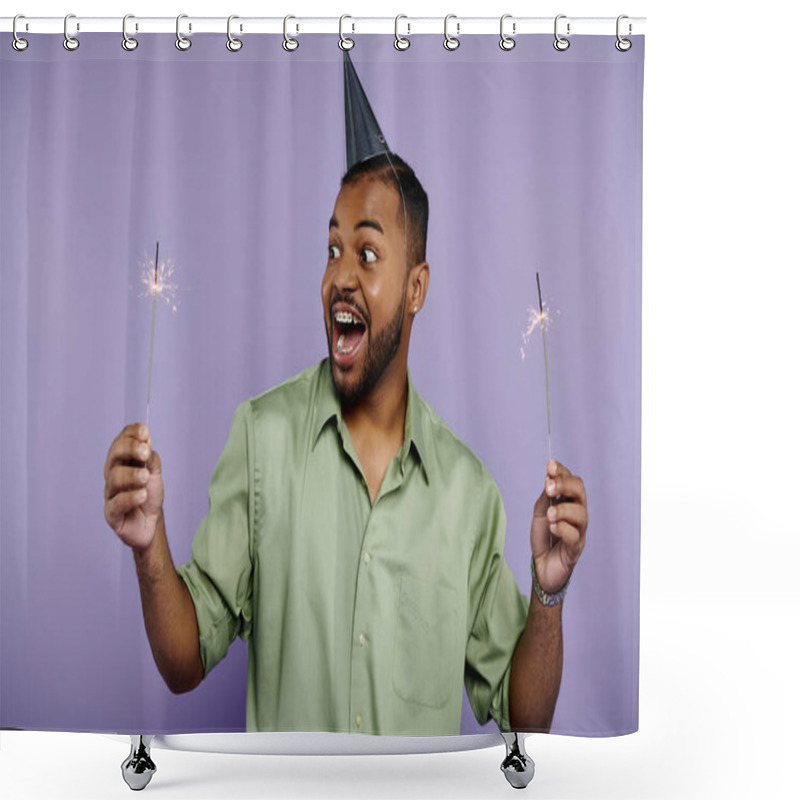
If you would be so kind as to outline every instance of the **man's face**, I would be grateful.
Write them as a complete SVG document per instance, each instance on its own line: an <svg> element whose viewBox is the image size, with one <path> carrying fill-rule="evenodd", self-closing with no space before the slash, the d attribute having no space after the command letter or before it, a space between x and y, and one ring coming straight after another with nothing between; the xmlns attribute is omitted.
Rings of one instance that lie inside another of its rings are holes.
<svg viewBox="0 0 800 800"><path fill-rule="evenodd" d="M337 198L329 230L328 260L321 289L332 379L343 405L355 404L372 390L396 356L401 342L405 309L407 274L405 263L405 240L399 196L395 189L379 181L363 178L354 184L343 187Z"/></svg>

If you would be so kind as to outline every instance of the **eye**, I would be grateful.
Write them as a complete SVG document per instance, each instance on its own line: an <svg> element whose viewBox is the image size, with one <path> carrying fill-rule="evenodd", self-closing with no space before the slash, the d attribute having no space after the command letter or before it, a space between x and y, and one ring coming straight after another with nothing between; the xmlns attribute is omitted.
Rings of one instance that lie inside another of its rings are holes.
<svg viewBox="0 0 800 800"><path fill-rule="evenodd" d="M330 259L334 259L338 258L341 254L340 250L338 246L334 244L329 245L329 250L328 254Z"/></svg>
<svg viewBox="0 0 800 800"><path fill-rule="evenodd" d="M377 261L377 256L375 252L370 248L365 248L361 251L363 260L367 263L373 263Z"/></svg>

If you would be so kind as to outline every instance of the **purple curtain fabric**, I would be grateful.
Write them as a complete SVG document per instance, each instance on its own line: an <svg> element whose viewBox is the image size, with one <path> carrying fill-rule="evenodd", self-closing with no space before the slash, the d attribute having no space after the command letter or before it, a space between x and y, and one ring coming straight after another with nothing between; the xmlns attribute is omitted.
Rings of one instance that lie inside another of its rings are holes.
<svg viewBox="0 0 800 800"><path fill-rule="evenodd" d="M224 35L197 35L189 52L178 52L171 34L144 35L136 52L125 52L117 34L86 34L77 52L65 52L60 35L31 35L28 51L16 53L6 33L0 42L1 309L0 725L42 730L179 732L244 730L246 648L240 640L197 691L171 696L155 668L145 633L132 555L103 520L103 466L109 444L126 422L145 419L151 304L139 296L142 265L156 247L174 263L179 307L158 306L152 381L151 427L164 463L169 541L176 564L188 559L195 529L207 508L207 485L238 403L311 365L327 354L319 290L326 258L328 223L345 165L342 58L335 36L307 35L290 55L273 35L247 37L240 53L227 52ZM589 503L587 546L572 580L564 610L565 666L552 732L583 735L618 735L638 728L641 358L641 176L643 36L624 54L614 48L614 37L576 36L562 54L547 36L522 37L512 52L501 51L497 36L465 37L458 51L446 52L438 36L414 36L410 50L398 53L387 36L358 36L351 56L390 146L413 166L430 196L430 291L411 338L410 371L418 391L486 464L502 492L508 519L506 555L524 594L531 593L529 531L533 504L543 485L548 449L544 359L538 331L521 358L522 334L536 297L536 270L553 319L548 332L553 455L585 480ZM461 732L481 731L465 700Z"/></svg>

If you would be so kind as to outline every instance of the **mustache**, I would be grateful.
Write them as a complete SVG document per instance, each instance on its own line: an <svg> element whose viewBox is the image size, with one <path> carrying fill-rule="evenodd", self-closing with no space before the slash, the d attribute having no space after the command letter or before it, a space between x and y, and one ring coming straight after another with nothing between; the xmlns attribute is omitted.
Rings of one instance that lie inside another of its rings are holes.
<svg viewBox="0 0 800 800"><path fill-rule="evenodd" d="M351 295L347 295L337 292L331 298L329 306L329 314L331 321L333 318L333 307L336 303L341 302L346 303L354 308L364 320L367 326L370 327L371 321L369 315Z"/></svg>

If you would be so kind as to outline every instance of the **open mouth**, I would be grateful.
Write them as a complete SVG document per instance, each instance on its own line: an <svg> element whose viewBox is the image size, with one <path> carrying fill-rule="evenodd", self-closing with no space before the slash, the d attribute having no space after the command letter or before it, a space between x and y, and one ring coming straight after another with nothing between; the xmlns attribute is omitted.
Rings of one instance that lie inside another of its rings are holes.
<svg viewBox="0 0 800 800"><path fill-rule="evenodd" d="M349 309L339 308L333 310L332 318L333 324L333 346L335 360L344 365L353 360L366 332L366 324L360 316Z"/></svg>

